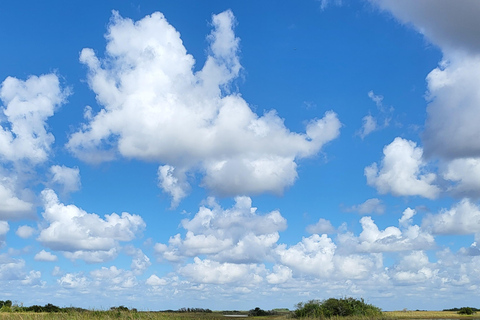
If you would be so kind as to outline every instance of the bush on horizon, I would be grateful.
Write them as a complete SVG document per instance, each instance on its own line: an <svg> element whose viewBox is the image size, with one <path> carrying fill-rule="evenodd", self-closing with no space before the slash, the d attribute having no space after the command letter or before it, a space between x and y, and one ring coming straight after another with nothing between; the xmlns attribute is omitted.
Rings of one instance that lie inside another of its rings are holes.
<svg viewBox="0 0 480 320"><path fill-rule="evenodd" d="M381 315L381 309L370 304L365 303L363 299L357 300L359 299L349 298L343 298L339 299L331 298L323 301L317 300L311 300L305 303L302 302L296 305L296 310L294 311L295 317L302 318L306 317L325 318L329 318L333 316L374 316Z"/></svg>

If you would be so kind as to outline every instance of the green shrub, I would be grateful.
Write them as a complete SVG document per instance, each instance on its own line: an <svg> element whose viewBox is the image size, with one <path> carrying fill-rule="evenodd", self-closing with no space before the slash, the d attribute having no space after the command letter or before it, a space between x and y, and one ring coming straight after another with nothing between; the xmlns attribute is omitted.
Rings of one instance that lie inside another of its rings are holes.
<svg viewBox="0 0 480 320"><path fill-rule="evenodd" d="M458 310L458 314L460 314L471 315L475 313L476 312L472 309L474 308L467 307L463 307Z"/></svg>
<svg viewBox="0 0 480 320"><path fill-rule="evenodd" d="M295 312L295 317L322 317L329 318L333 316L375 316L381 314L381 309L372 305L365 303L363 299L358 300L353 298L345 298L339 299L331 298L323 301L313 300L306 303L299 303Z"/></svg>
<svg viewBox="0 0 480 320"><path fill-rule="evenodd" d="M0 312L12 312L12 311L11 307L5 304L0 308Z"/></svg>

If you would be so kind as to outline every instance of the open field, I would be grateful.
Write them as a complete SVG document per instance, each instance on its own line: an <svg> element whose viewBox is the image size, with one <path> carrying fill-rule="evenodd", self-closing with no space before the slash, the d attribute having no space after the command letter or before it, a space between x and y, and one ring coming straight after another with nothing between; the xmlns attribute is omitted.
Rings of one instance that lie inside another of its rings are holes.
<svg viewBox="0 0 480 320"><path fill-rule="evenodd" d="M384 316L389 319L480 319L480 313L475 314L471 315L461 315L454 311L391 311L387 312L383 312Z"/></svg>
<svg viewBox="0 0 480 320"><path fill-rule="evenodd" d="M87 312L46 313L21 312L5 313L0 313L0 320L192 320L196 319L205 320L210 320L233 319L225 316L220 312L206 313L179 313L157 312L123 312L101 311L89 311ZM330 320L379 320L412 319L437 319L441 320L452 319L480 319L480 314L469 315L460 315L452 311L388 311L377 317L331 317ZM291 315L286 313L277 315L258 317L253 317L256 319L275 320L286 319L292 319Z"/></svg>

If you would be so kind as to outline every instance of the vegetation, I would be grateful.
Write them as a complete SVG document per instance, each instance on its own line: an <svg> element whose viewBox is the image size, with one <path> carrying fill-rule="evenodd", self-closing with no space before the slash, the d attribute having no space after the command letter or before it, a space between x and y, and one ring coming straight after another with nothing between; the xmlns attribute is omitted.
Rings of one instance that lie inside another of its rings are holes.
<svg viewBox="0 0 480 320"><path fill-rule="evenodd" d="M307 317L323 318L353 316L365 316L372 317L381 315L381 309L370 304L365 303L363 299L345 298L337 299L331 298L323 301L317 300L311 300L305 303L301 303L297 304L297 308L294 313L296 317L302 318Z"/></svg>
<svg viewBox="0 0 480 320"><path fill-rule="evenodd" d="M248 315L251 316L265 316L276 315L277 313L277 312L272 310L268 311L266 311L258 307L256 307L256 308L249 311Z"/></svg>
<svg viewBox="0 0 480 320"><path fill-rule="evenodd" d="M470 307L462 307L458 312L458 314L462 314L471 315L475 313L476 311L472 310L474 309Z"/></svg>

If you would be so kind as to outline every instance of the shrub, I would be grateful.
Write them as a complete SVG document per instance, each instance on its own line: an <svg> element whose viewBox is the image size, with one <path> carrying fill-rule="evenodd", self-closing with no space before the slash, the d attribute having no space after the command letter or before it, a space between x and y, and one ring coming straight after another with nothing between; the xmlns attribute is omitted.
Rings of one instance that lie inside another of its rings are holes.
<svg viewBox="0 0 480 320"><path fill-rule="evenodd" d="M12 312L12 311L11 307L5 304L0 308L0 312Z"/></svg>
<svg viewBox="0 0 480 320"><path fill-rule="evenodd" d="M306 303L301 303L297 304L297 308L294 313L296 317L319 317L323 316L323 312L321 306L322 302L318 300L311 300Z"/></svg>
<svg viewBox="0 0 480 320"><path fill-rule="evenodd" d="M256 307L256 308L249 311L248 315L251 316L264 316L275 315L276 313L276 312L272 310L268 311L266 311L258 307Z"/></svg>
<svg viewBox="0 0 480 320"><path fill-rule="evenodd" d="M306 303L299 303L295 312L295 317L324 317L328 318L334 316L373 316L381 314L381 309L372 305L365 303L363 299L358 300L353 298L345 298L339 299L331 298L323 301L313 300Z"/></svg>
<svg viewBox="0 0 480 320"><path fill-rule="evenodd" d="M458 310L458 314L460 314L471 315L475 313L476 312L472 309L474 308L467 307L463 307Z"/></svg>

